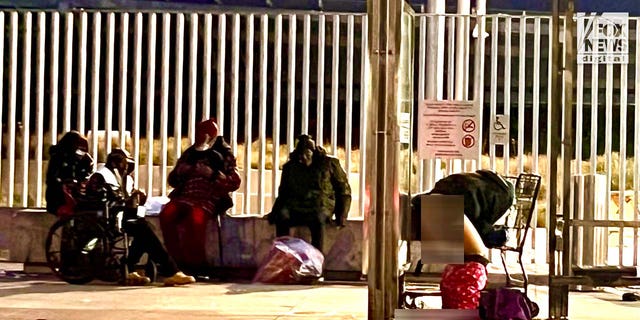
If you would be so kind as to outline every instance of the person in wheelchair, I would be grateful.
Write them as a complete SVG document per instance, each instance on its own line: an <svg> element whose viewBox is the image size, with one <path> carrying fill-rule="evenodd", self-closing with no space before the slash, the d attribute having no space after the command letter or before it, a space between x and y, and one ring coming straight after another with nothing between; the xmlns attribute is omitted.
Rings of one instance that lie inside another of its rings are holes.
<svg viewBox="0 0 640 320"><path fill-rule="evenodd" d="M109 208L112 217L116 217L122 211L122 230L128 235L133 237L126 260L127 270L134 270L143 254L147 253L149 259L159 264L161 269L168 276L163 283L168 286L195 283L195 278L185 274L179 270L174 260L167 252L140 210L147 199L145 193L133 188L134 183L130 174L134 168L134 161L124 149L114 149L107 157L106 163L90 176L86 189L86 199L96 203L101 203ZM150 283L150 278L141 275L135 271L127 273L125 281L127 285L144 285Z"/></svg>
<svg viewBox="0 0 640 320"><path fill-rule="evenodd" d="M93 170L93 160L88 153L88 140L77 131L70 131L65 133L58 143L50 147L49 152L50 157L47 169L46 178L46 184L47 186L45 195L47 207L47 211L59 217L69 216L73 214L78 199L84 191L84 187L89 177Z"/></svg>

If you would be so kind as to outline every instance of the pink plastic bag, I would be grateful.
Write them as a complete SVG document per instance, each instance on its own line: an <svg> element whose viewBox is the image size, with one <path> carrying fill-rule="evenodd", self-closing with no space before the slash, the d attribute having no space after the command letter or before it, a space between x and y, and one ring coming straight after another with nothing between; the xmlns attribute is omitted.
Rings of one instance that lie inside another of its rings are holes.
<svg viewBox="0 0 640 320"><path fill-rule="evenodd" d="M292 237L285 236L276 238L268 254L263 261L253 279L253 282L285 284L293 284L308 283L321 277L324 260L323 254L310 244L301 239Z"/></svg>

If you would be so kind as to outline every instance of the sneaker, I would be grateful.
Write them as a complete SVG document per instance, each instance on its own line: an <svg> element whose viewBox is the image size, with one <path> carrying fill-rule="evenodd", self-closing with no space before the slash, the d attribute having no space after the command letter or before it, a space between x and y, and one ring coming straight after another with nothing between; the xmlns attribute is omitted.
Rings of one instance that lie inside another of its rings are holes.
<svg viewBox="0 0 640 320"><path fill-rule="evenodd" d="M193 283L197 282L193 276L185 275L182 271L178 271L177 273L170 277L165 279L164 284L166 286L184 285Z"/></svg>
<svg viewBox="0 0 640 320"><path fill-rule="evenodd" d="M151 282L149 277L143 276L139 274L136 272L132 272L127 275L127 276L125 284L129 286L142 286L150 283Z"/></svg>

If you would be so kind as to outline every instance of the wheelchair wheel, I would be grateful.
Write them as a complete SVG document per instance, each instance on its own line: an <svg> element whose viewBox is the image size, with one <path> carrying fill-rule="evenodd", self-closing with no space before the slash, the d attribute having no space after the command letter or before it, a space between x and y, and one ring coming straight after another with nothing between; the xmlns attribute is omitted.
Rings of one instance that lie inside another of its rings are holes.
<svg viewBox="0 0 640 320"><path fill-rule="evenodd" d="M93 280L97 270L104 268L109 251L106 234L95 216L87 215L75 215L58 220L50 229L45 243L46 257L48 265L54 274L61 279L72 284L84 284Z"/></svg>
<svg viewBox="0 0 640 320"><path fill-rule="evenodd" d="M144 268L145 276L149 277L152 283L156 282L158 273L158 268L157 264L153 261L149 259L148 259L146 265L145 263Z"/></svg>

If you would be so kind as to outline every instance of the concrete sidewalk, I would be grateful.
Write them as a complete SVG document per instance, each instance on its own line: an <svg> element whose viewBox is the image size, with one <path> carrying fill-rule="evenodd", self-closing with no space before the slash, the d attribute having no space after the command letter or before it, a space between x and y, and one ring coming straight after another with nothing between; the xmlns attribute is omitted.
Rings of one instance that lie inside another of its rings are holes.
<svg viewBox="0 0 640 320"><path fill-rule="evenodd" d="M93 282L87 285L71 285L58 280L49 274L25 274L9 272L0 277L0 320L100 320L127 319L144 320L167 319L183 320L220 319L367 319L367 286L365 282L353 283L342 283L332 282L315 285L269 285L246 283L201 282L183 287L148 286L144 287L124 287L109 283ZM570 297L570 319L640 319L640 302L623 302L615 292L571 292ZM538 318L543 319L548 316L548 290L546 286L531 285L528 296L540 305L541 312ZM431 297L425 302L429 308L440 308L440 297ZM498 275L490 275L498 279Z"/></svg>

